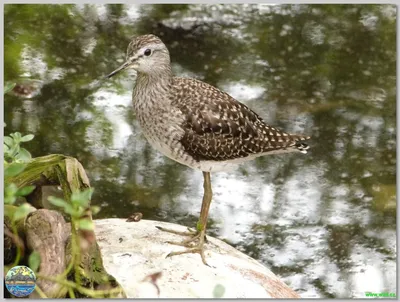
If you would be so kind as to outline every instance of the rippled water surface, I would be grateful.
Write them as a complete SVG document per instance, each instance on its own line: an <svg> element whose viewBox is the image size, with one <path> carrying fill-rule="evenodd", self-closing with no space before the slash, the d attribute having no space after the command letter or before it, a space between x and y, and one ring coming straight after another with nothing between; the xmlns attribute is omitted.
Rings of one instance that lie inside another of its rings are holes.
<svg viewBox="0 0 400 302"><path fill-rule="evenodd" d="M59 152L78 158L84 166L95 189L94 203L103 206L97 218L114 217L124 218L140 210L145 218L173 222L191 226L196 223L202 199L202 174L168 159L152 149L143 137L131 105L131 93L135 76L134 72L126 72L108 81L99 80L122 63L131 36L152 33L159 35L169 48L175 74L199 78L224 90L256 111L269 123L287 131L312 135L310 153L267 156L242 165L233 172L212 174L214 197L210 212L209 230L211 234L226 241L268 266L303 297L365 297L365 291L396 293L396 122L396 7L388 5L181 5L5 5L5 80L20 83L18 90L5 97L5 134L16 131L35 134L35 140L25 145L35 157Z"/></svg>

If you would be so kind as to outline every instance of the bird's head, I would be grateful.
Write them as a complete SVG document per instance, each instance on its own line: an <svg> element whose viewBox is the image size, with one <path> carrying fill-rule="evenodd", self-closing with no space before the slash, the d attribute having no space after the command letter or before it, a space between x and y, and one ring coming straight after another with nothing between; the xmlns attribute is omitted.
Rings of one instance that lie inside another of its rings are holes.
<svg viewBox="0 0 400 302"><path fill-rule="evenodd" d="M105 77L110 78L119 72L128 68L135 69L139 73L156 75L161 72L170 69L170 56L167 48L158 36L151 35L145 35L139 36L133 39L128 46L126 60L121 66Z"/></svg>

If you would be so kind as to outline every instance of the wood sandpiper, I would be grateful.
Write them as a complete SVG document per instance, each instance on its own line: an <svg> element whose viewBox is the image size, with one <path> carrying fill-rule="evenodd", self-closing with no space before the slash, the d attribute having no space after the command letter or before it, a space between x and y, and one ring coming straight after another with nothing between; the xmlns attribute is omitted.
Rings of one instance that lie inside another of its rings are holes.
<svg viewBox="0 0 400 302"><path fill-rule="evenodd" d="M274 127L268 125L255 112L226 93L210 85L196 79L176 77L172 75L169 51L160 38L154 35L142 35L132 40L127 49L126 62L106 77L109 78L121 71L131 67L137 72L136 82L133 92L133 103L137 118L144 134L150 144L166 156L180 163L203 172L204 182L204 192L199 220L195 229L182 232L161 228L161 230L190 237L181 243L173 242L188 248L182 251L171 252L168 256L190 253L199 253L203 262L207 265L204 254L205 237L208 216L212 195L210 172L226 170L233 166L256 158L264 155L297 151L307 153L308 145L304 143L310 137L286 133Z"/></svg>

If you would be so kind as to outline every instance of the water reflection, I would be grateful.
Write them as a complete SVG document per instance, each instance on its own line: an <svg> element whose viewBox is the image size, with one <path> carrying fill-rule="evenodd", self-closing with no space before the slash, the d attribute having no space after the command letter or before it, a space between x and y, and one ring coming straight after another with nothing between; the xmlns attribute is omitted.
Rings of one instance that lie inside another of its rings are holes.
<svg viewBox="0 0 400 302"><path fill-rule="evenodd" d="M396 56L395 36L396 8L391 5L183 5L5 5L5 80L22 82L28 79L41 80L40 93L30 98L10 94L5 97L5 134L15 131L35 133L36 139L26 145L34 156L62 153L76 157L84 164L95 190L94 202L103 207L99 217L126 217L139 210L145 218L194 225L200 209L202 190L202 173L193 171L162 156L147 144L136 121L130 102L134 73L127 73L111 81L102 81L102 77L124 61L126 47L131 36L150 32L160 36L169 48L175 74L197 77L223 89L255 110L270 123L289 131L313 135L311 152L307 155L298 154L264 157L245 164L234 172L212 174L214 197L210 212L210 232L270 267L304 297L365 297L364 292L395 292L396 240L395 138Z"/></svg>

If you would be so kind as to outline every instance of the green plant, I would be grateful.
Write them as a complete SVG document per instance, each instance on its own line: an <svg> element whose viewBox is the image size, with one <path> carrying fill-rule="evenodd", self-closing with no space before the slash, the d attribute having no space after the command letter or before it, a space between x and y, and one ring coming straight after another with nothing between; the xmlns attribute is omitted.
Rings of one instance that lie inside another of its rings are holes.
<svg viewBox="0 0 400 302"><path fill-rule="evenodd" d="M30 134L23 137L20 132L17 132L4 137L3 150L4 148L4 176L5 180L4 195L4 205L14 205L18 198L26 196L33 192L36 186L26 186L19 189L16 184L8 182L6 181L11 177L17 176L26 169L26 164L31 158L30 153L25 149L20 147L20 143L32 140L34 136ZM18 233L16 223L19 220L23 218L34 209L29 204L24 203L16 208L5 207L5 215L10 218L10 226L14 238L18 238ZM17 243L17 252L13 266L17 265L22 257L23 251L21 245Z"/></svg>
<svg viewBox="0 0 400 302"><path fill-rule="evenodd" d="M20 132L16 132L11 134L9 136L5 136L4 139L3 150L4 148L4 158L5 162L10 163L12 162L17 163L24 163L30 161L32 157L30 153L24 148L21 148L20 143L31 141L34 137L33 133L23 136L22 136Z"/></svg>
<svg viewBox="0 0 400 302"><path fill-rule="evenodd" d="M58 207L62 208L65 213L71 216L71 220L73 224L82 230L93 230L94 228L93 222L87 218L85 218L85 213L89 207L91 197L93 192L93 188L89 188L81 192L76 192L72 193L71 198L71 202L69 203L63 199L51 196L48 199L52 204ZM99 213L100 208L96 206L91 206L90 208L92 213L95 214Z"/></svg>
<svg viewBox="0 0 400 302"><path fill-rule="evenodd" d="M23 137L18 131L9 135L5 136L3 145L4 151L4 176L5 180L4 201L5 204L13 205L17 201L18 197L28 196L35 188L35 186L27 186L19 188L13 183L8 183L6 179L19 175L26 167L26 163L31 160L31 154L24 148L19 147L21 143L29 141L33 139L34 135L30 134ZM27 215L32 210L28 204L23 204L12 214L12 220L15 221Z"/></svg>
<svg viewBox="0 0 400 302"><path fill-rule="evenodd" d="M74 290L78 291L81 294L94 298L112 297L120 293L120 289L96 290L83 288L80 284L81 279L79 266L80 266L81 257L80 244L81 237L77 233L78 230L85 230L94 231L94 225L91 219L87 218L87 212L89 208L92 214L96 214L100 211L100 207L96 206L89 206L93 190L91 187L83 191L73 192L70 198L70 203L63 199L51 196L47 199L54 205L63 209L63 211L71 217L71 258L68 266L63 273L55 277L41 276L39 273L38 277L60 283L68 287L68 291L71 298L75 298ZM72 269L74 269L74 283L65 279L68 276ZM32 259L33 262L37 263L38 259Z"/></svg>
<svg viewBox="0 0 400 302"><path fill-rule="evenodd" d="M73 290L77 290L82 294L95 298L96 297L104 297L104 295L111 295L120 292L114 290L106 291L88 290L79 285L81 280L79 272L79 267L81 259L80 242L81 238L77 232L78 230L93 231L94 227L93 221L86 216L89 208L92 214L96 214L100 211L100 207L96 206L90 206L90 202L93 191L92 187L83 191L73 192L70 197L70 203L63 199L51 196L47 199L54 205L63 209L63 211L71 217L71 259L68 266L62 274L54 278L55 281L65 285L69 288L69 293L71 298L75 297ZM65 277L69 275L70 271L74 268L74 276L75 282L73 283L66 281Z"/></svg>
<svg viewBox="0 0 400 302"><path fill-rule="evenodd" d="M71 216L71 259L69 264L63 273L55 277L42 275L37 272L40 266L41 261L40 254L35 250L29 255L28 262L29 267L35 271L38 277L60 283L68 287L68 291L71 298L75 297L74 290L90 297L104 297L108 295L119 294L120 289L108 290L95 290L87 289L80 284L79 266L81 262L80 245L80 236L78 236L77 230L94 230L93 222L87 216L93 189L89 188L80 192L73 192L68 203L64 199L53 197L49 197L49 201L53 204L63 209L65 213ZM35 186L26 186L19 189L15 183L9 182L10 178L15 177L25 170L28 162L31 161L32 157L29 151L21 147L21 143L31 141L34 137L33 133L23 136L20 132L16 132L4 137L3 150L4 148L4 176L5 182L4 199L4 203L8 205L14 205L18 198L29 195L35 188ZM5 215L10 218L10 226L11 232L7 231L9 236L12 238L17 248L16 255L14 262L10 267L18 265L24 253L24 245L18 234L17 221L23 219L33 209L27 202L17 207L5 207ZM74 267L75 282L71 282L66 279L68 275ZM4 93L11 91L16 84L6 83ZM99 212L100 208L96 206L90 207L91 213L95 214ZM46 298L44 293L36 284L36 290L41 297Z"/></svg>

